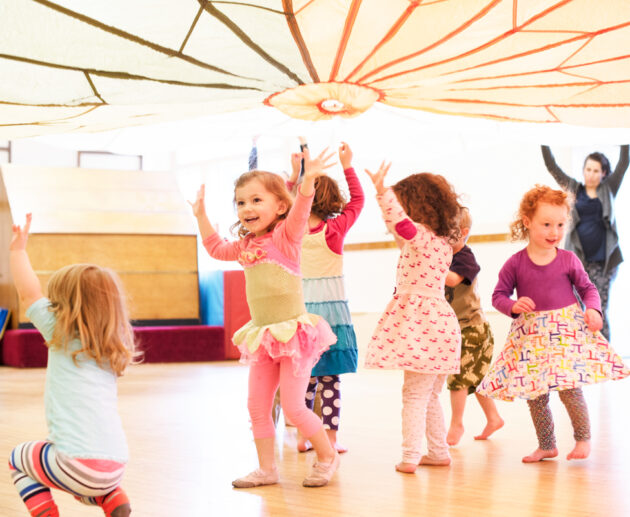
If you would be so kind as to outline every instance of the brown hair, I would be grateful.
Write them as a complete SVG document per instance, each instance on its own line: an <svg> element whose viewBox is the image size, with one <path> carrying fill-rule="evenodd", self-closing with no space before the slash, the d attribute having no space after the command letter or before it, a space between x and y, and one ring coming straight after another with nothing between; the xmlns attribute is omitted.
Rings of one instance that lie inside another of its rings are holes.
<svg viewBox="0 0 630 517"><path fill-rule="evenodd" d="M314 199L312 204L311 213L324 220L332 216L342 212L346 205L346 200L341 192L337 183L335 180L326 175L320 175L315 180L314 184L315 192Z"/></svg>
<svg viewBox="0 0 630 517"><path fill-rule="evenodd" d="M82 354L102 365L109 365L116 375L120 376L138 354L134 350L134 336L127 312L124 295L117 276L113 271L93 264L77 264L64 267L54 273L48 282L48 296L51 302L51 309L57 320L49 346L67 351L69 342L75 339L80 340L81 348L71 352L74 363L78 366L78 355Z"/></svg>
<svg viewBox="0 0 630 517"><path fill-rule="evenodd" d="M293 202L292 198L286 187L285 181L278 175L271 172L257 170L253 170L242 174L235 182L235 190L254 180L258 180L268 192L274 195L282 202L286 203L287 208L286 212L280 215L269 227L267 231L271 231L279 221L286 218ZM241 223L239 220L230 227L231 231L239 237L243 238L250 233Z"/></svg>
<svg viewBox="0 0 630 517"><path fill-rule="evenodd" d="M446 179L440 175L428 173L417 173L409 176L396 183L392 188L406 214L414 221L430 228L437 236L446 237L450 243L456 242L460 234L459 222L460 208L457 195Z"/></svg>
<svg viewBox="0 0 630 517"><path fill-rule="evenodd" d="M521 201L516 219L511 223L510 228L512 241L525 240L528 238L528 231L523 222L524 217L531 219L534 215L540 203L545 203L556 206L565 206L569 212L571 205L571 199L567 193L561 190L555 190L545 185L538 185L526 192Z"/></svg>

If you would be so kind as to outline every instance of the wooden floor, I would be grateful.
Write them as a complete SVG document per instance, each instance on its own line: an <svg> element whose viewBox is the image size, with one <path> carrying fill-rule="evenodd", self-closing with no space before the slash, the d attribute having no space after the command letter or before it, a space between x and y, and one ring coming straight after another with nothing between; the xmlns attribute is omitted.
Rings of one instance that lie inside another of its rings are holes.
<svg viewBox="0 0 630 517"><path fill-rule="evenodd" d="M419 468L414 476L394 472L394 464L400 460L401 424L400 409L401 372L362 371L344 377L341 441L351 450L342 457L341 468L329 486L318 489L302 489L301 482L313 459L312 453L298 454L295 449L295 429L280 426L277 433L281 485L241 491L231 488L231 480L256 468L255 452L245 408L247 369L233 362L166 365L147 364L132 368L120 382L120 409L132 454L123 485L131 498L134 517L203 517L212 515L275 516L375 515L384 516L422 515L431 516L630 516L630 442L628 438L630 426L630 381L611 382L585 389L592 419L593 451L589 460L568 462L564 457L573 445L569 420L557 397L552 398L561 458L534 465L523 465L519 458L537 445L525 402L498 403L507 425L487 442L476 442L471 438L483 425L482 412L471 397L466 415L467 432L460 445L452 449L453 464L446 468ZM7 457L14 444L46 437L43 403L44 369L22 370L0 367L0 457ZM7 475L0 476L0 516L9 517L27 515ZM63 517L101 516L99 510L85 507L66 494L54 492ZM447 393L443 399L446 416L450 417Z"/></svg>

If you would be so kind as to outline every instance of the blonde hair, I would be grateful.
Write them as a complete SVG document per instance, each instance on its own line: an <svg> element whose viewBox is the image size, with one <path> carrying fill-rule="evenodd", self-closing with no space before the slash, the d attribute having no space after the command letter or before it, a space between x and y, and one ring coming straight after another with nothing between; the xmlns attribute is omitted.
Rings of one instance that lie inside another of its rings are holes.
<svg viewBox="0 0 630 517"><path fill-rule="evenodd" d="M572 199L567 193L561 190L556 190L544 185L538 185L526 192L521 201L516 219L511 223L510 228L512 241L527 240L529 233L523 222L524 217L532 219L540 203L546 203L555 206L563 206L570 212Z"/></svg>
<svg viewBox="0 0 630 517"><path fill-rule="evenodd" d="M267 231L271 231L280 221L286 218L293 203L293 200L282 177L274 173L260 170L252 170L241 175L235 182L235 194L237 189L254 180L258 180L266 190L277 197L280 202L284 202L287 207L286 212L280 215L270 226ZM243 226L239 220L230 227L231 231L241 238L247 236L250 232ZM236 198L232 201L236 202Z"/></svg>
<svg viewBox="0 0 630 517"><path fill-rule="evenodd" d="M71 353L74 363L78 366L78 355L82 354L93 359L102 366L109 365L116 375L120 376L136 356L133 330L130 323L124 299L124 295L117 276L113 271L93 264L75 264L64 267L53 274L48 283L48 297L51 302L51 308L56 317L56 324L49 346L67 351L69 342L78 338L82 348Z"/></svg>
<svg viewBox="0 0 630 517"><path fill-rule="evenodd" d="M472 226L472 218L469 211L468 207L460 206L459 226L461 230L466 229L470 230Z"/></svg>

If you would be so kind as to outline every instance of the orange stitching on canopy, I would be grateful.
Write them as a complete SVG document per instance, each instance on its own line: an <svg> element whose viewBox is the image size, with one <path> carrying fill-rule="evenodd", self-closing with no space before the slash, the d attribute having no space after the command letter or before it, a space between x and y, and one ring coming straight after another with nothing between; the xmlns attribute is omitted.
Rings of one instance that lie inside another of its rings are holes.
<svg viewBox="0 0 630 517"><path fill-rule="evenodd" d="M567 69L590 66L590 65L599 64L607 62L616 61L630 58L630 54L628 55L618 56L611 58L607 58L600 60L573 65L565 66L561 68L541 69L543 70L530 71L492 76L481 76L472 78L460 79L453 82L453 84L483 80L488 80L531 75L542 73L547 73L556 71L561 73L565 73L568 75L573 75L577 77L588 78L590 79L590 77L573 74L566 72Z"/></svg>
<svg viewBox="0 0 630 517"><path fill-rule="evenodd" d="M338 72L353 26L362 0L352 0L346 19L342 35L332 68L329 77L329 81L334 81Z"/></svg>
<svg viewBox="0 0 630 517"><path fill-rule="evenodd" d="M344 80L347 81L360 70L369 59L386 43L397 33L413 12L420 4L422 0L409 2L410 4L386 34L368 54Z"/></svg>
<svg viewBox="0 0 630 517"><path fill-rule="evenodd" d="M293 14L297 15L298 14L315 1L316 0L311 0L305 4L305 5Z"/></svg>
<svg viewBox="0 0 630 517"><path fill-rule="evenodd" d="M362 82L367 78L378 73L379 72L396 64L418 56L436 47L455 36L463 31L479 19L483 18L490 10L501 2L501 0L493 0L474 16L454 30L439 40L421 50L406 56L394 60L377 68L361 77L357 82Z"/></svg>
<svg viewBox="0 0 630 517"><path fill-rule="evenodd" d="M471 55L487 48L503 40L542 17L559 8L564 4L571 2L573 0L563 0L563 1L533 16L516 29L512 29L481 45L462 54L436 62L393 74L371 81L371 83L383 81L390 78L414 72L419 70L436 66L456 60ZM452 34L435 43L423 51L400 58L378 68L358 80L361 81L370 76L375 74L384 69L413 57L441 43ZM486 14L483 10L458 30L459 32L470 25L479 17L481 13ZM494 7L494 5L488 5L484 10Z"/></svg>

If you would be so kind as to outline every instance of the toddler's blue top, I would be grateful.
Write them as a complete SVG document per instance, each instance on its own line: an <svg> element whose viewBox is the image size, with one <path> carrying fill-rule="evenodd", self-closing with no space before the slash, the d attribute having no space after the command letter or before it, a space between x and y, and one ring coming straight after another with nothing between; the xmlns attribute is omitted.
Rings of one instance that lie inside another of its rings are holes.
<svg viewBox="0 0 630 517"><path fill-rule="evenodd" d="M128 461L128 448L117 406L117 377L108 364L100 365L94 360L79 353L77 365L73 360L71 352L82 348L78 338L69 342L67 351L49 347L45 387L45 409L49 433L48 440L55 444L58 449L70 457L96 459L106 459L124 463ZM40 298L27 309L26 314L48 343L52 337L56 322L56 316L50 310L51 302L46 298Z"/></svg>

